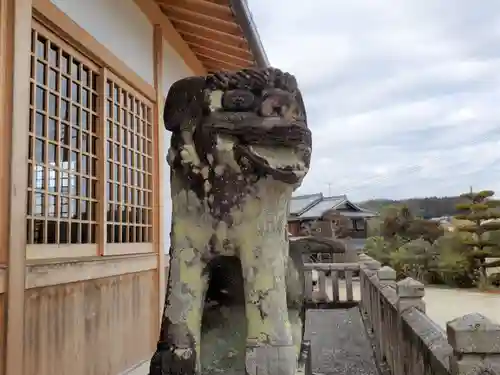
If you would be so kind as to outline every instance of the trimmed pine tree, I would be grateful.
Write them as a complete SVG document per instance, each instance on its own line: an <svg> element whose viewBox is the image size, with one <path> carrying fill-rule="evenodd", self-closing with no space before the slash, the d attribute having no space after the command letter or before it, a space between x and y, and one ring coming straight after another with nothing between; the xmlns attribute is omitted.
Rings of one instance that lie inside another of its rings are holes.
<svg viewBox="0 0 500 375"><path fill-rule="evenodd" d="M457 210L460 212L454 217L458 220L463 220L466 222L456 228L460 232L468 232L472 236L463 236L464 243L468 249L467 256L469 260L470 272L479 271L478 287L485 290L488 286L487 268L498 266L498 261L492 261L488 262L486 258L500 257L500 244L490 240L490 232L500 230L500 200L494 199L495 191L487 190L476 192L471 192L460 195L464 202L457 205Z"/></svg>

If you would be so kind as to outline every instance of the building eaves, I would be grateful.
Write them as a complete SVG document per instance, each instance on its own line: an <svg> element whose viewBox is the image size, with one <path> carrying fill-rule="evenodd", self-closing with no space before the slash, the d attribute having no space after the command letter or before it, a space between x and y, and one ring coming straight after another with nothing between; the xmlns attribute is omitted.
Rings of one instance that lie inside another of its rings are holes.
<svg viewBox="0 0 500 375"><path fill-rule="evenodd" d="M230 3L236 19L244 34L248 42L248 45L254 56L257 66L263 68L268 67L270 64L259 34L251 13L250 9L249 9L247 0L231 0Z"/></svg>
<svg viewBox="0 0 500 375"><path fill-rule="evenodd" d="M189 62L196 68L196 63L204 70L203 74L221 71L235 71L243 69L269 66L269 62L246 0L139 0L134 0L138 3L142 4L146 3L155 5L157 12L149 4L150 16L155 18L155 23L163 24L176 34L178 40L171 46L184 58L186 46L192 53ZM157 11L166 16L166 20L159 20ZM195 74L200 74L199 69L194 69ZM170 43L169 37L164 38Z"/></svg>

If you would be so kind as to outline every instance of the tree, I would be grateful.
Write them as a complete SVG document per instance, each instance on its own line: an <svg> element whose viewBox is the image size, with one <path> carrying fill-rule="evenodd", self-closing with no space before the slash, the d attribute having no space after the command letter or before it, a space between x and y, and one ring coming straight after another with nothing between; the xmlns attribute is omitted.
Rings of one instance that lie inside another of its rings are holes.
<svg viewBox="0 0 500 375"><path fill-rule="evenodd" d="M382 220L380 216L374 216L376 217L368 218L367 221L367 236L369 237L380 236L381 232Z"/></svg>
<svg viewBox="0 0 500 375"><path fill-rule="evenodd" d="M432 243L442 236L444 232L443 228L440 226L439 222L422 219L413 219L409 224L407 231L407 236L412 240L416 239L421 238L428 242Z"/></svg>
<svg viewBox="0 0 500 375"><path fill-rule="evenodd" d="M450 197L436 197L414 198L400 200L380 199L371 200L359 203L359 205L367 209L379 212L390 206L399 205L406 205L414 215L427 219L446 216L451 216L457 213L455 205L460 202L460 197L456 196Z"/></svg>
<svg viewBox="0 0 500 375"><path fill-rule="evenodd" d="M440 277L438 281L454 287L462 287L469 288L473 286L474 275L471 271L467 255L469 250L467 245L468 239L472 237L471 233L452 232L448 232L434 242L432 252L437 255L432 265L432 271Z"/></svg>
<svg viewBox="0 0 500 375"><path fill-rule="evenodd" d="M382 236L387 239L390 239L396 236L406 237L406 234L411 221L413 220L413 216L409 210L406 206L392 206L385 209L382 215L383 219L382 223L381 232Z"/></svg>
<svg viewBox="0 0 500 375"><path fill-rule="evenodd" d="M430 265L434 258L434 254L432 252L432 244L421 238L418 239L412 240L399 247L396 251L391 253L391 265L401 277L411 277L417 280L424 282L428 281L430 270Z"/></svg>
<svg viewBox="0 0 500 375"><path fill-rule="evenodd" d="M479 287L483 288L487 287L487 268L495 266L496 262L487 263L486 258L500 256L500 245L489 235L493 231L500 230L500 212L498 208L500 205L500 201L492 198L495 193L489 190L485 190L476 193L472 192L460 195L465 202L457 205L459 213L454 217L459 220L466 220L466 223L457 227L457 231L472 234L470 238L463 240L468 249L467 255L470 269L479 269Z"/></svg>
<svg viewBox="0 0 500 375"><path fill-rule="evenodd" d="M380 236L375 236L367 239L365 245L365 250L368 255L379 261L384 265L392 266L392 260L391 255L399 246L403 245L403 241L397 236L390 242Z"/></svg>
<svg viewBox="0 0 500 375"><path fill-rule="evenodd" d="M444 232L438 222L417 218L416 218L406 206L402 206L398 207L393 207L385 211L384 214L381 231L384 238L389 239L398 236L410 241L418 239L423 239L431 243L438 239Z"/></svg>

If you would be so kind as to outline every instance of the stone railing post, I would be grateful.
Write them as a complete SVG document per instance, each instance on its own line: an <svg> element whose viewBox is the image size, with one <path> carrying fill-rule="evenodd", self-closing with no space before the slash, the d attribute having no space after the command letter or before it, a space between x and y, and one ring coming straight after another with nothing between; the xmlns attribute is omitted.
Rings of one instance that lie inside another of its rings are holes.
<svg viewBox="0 0 500 375"><path fill-rule="evenodd" d="M482 374L495 375L500 375L500 325L492 322L484 316L478 313L473 313L458 318L448 322L446 328L449 345L453 348L453 353L450 359L450 363L451 375L478 375Z"/></svg>
<svg viewBox="0 0 500 375"><path fill-rule="evenodd" d="M377 271L377 276L379 280L381 286L391 286L395 288L396 286L396 271L392 268L388 266L384 266Z"/></svg>
<svg viewBox="0 0 500 375"><path fill-rule="evenodd" d="M372 259L365 262L364 263L364 264L368 270L372 271L372 274L381 268L381 264L379 261Z"/></svg>
<svg viewBox="0 0 500 375"><path fill-rule="evenodd" d="M397 332L393 332L397 345L394 345L394 351L393 355L395 359L393 362L394 370L393 368L394 374L405 374L405 362L410 358L406 355L404 346L406 337L404 336L403 327L403 319L401 315L410 308L414 307L420 311L425 312L425 303L423 300L425 293L424 285L416 280L408 277L396 283L397 300L396 305L398 315L397 322L395 325Z"/></svg>
<svg viewBox="0 0 500 375"><path fill-rule="evenodd" d="M373 304L376 297L374 288L373 288L369 279L376 276L376 271L381 268L381 263L377 261L372 258L362 254L364 256L360 258L361 271L360 272L361 303L363 313L368 316L368 321L370 325L374 322L370 321L373 319Z"/></svg>
<svg viewBox="0 0 500 375"><path fill-rule="evenodd" d="M369 270L376 270L380 268L381 267L381 263L375 260L369 256L361 252L358 256L358 260L361 266Z"/></svg>
<svg viewBox="0 0 500 375"><path fill-rule="evenodd" d="M387 287L396 287L396 271L392 268L388 266L384 266L377 270L376 273L379 284L378 294L376 304L376 311L374 315L375 321L372 323L374 332L376 332L376 341L378 346L377 353L379 363L383 363L386 359L388 355L385 348L389 348L390 336L391 332L385 331L388 327L387 320L390 319L390 315L386 309L385 299L383 295L383 289Z"/></svg>
<svg viewBox="0 0 500 375"><path fill-rule="evenodd" d="M408 277L396 283L396 290L398 298L397 305L397 309L400 314L409 308L414 307L423 312L425 312L425 303L423 300L425 293L424 285L420 282Z"/></svg>

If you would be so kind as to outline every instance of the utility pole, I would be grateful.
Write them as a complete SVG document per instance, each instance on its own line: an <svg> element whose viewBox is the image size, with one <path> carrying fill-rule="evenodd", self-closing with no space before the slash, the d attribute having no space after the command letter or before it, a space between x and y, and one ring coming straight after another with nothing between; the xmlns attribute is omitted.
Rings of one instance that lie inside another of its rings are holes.
<svg viewBox="0 0 500 375"><path fill-rule="evenodd" d="M328 184L328 196L331 196L331 191L332 183L328 183L327 186Z"/></svg>

